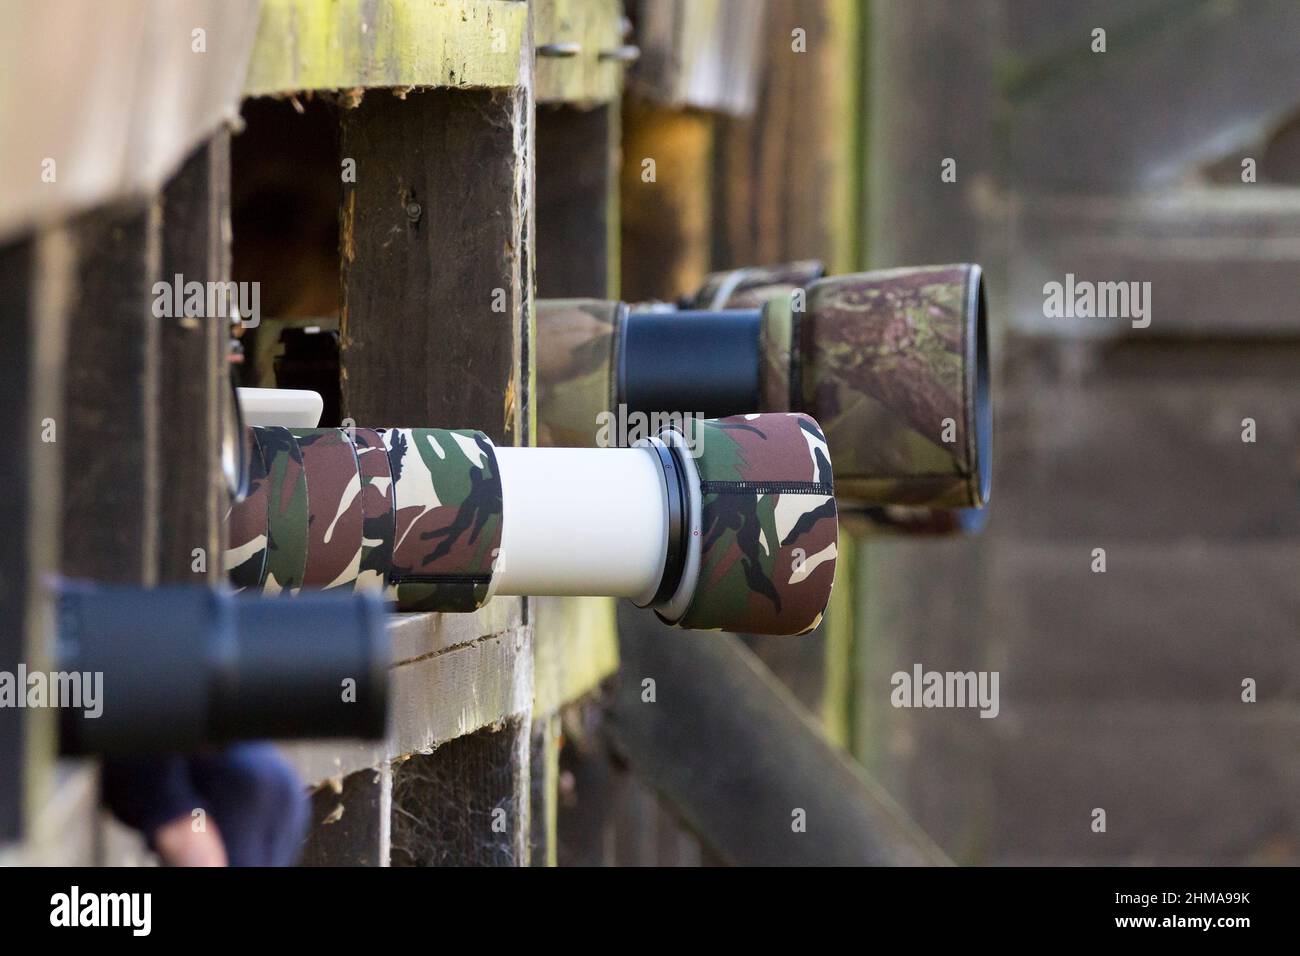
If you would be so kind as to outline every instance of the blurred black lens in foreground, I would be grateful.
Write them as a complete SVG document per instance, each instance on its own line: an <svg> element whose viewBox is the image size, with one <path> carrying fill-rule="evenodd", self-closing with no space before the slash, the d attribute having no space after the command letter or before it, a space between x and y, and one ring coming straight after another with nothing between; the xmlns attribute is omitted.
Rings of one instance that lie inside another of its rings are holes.
<svg viewBox="0 0 1300 956"><path fill-rule="evenodd" d="M67 754L129 754L185 751L238 740L278 738L383 737L386 722L388 652L381 599L369 594L304 593L291 601L237 595L202 587L143 589L62 582L60 586L57 667L66 680L99 681L95 707L61 707L61 749Z"/></svg>

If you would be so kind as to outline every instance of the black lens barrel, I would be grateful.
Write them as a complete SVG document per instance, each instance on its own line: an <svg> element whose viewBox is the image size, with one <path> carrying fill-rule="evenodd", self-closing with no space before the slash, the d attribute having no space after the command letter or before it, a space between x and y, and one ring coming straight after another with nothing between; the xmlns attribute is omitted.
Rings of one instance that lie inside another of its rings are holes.
<svg viewBox="0 0 1300 956"><path fill-rule="evenodd" d="M388 647L381 600L370 594L301 593L292 601L234 594L204 587L129 588L70 583L60 586L57 667L61 673L102 682L97 716L89 716L85 707L60 707L61 750L74 754L126 754L187 751L236 740L270 738L382 737L386 727Z"/></svg>
<svg viewBox="0 0 1300 956"><path fill-rule="evenodd" d="M617 401L627 406L629 412L697 414L709 419L760 408L760 336L762 311L756 310L706 311L651 311L631 313L625 318L620 338Z"/></svg>

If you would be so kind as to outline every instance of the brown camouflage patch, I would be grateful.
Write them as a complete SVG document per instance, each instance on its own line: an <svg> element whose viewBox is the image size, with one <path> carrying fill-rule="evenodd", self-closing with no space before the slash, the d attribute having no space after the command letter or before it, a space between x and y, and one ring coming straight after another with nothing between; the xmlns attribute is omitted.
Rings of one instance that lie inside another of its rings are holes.
<svg viewBox="0 0 1300 956"><path fill-rule="evenodd" d="M359 573L363 523L357 458L346 432L337 428L294 430L302 456L308 484L307 561L303 576L303 587L324 589L341 588L351 589Z"/></svg>

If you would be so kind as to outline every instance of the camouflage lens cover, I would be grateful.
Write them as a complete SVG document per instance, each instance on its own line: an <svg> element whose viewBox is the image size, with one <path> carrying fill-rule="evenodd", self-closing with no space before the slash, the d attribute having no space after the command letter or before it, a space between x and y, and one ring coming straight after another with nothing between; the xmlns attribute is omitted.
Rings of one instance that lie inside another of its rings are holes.
<svg viewBox="0 0 1300 956"><path fill-rule="evenodd" d="M249 453L247 463L249 473L245 497L234 504L227 520L228 542L224 557L224 568L235 591L261 588L265 575L269 533L269 486L266 462L256 428L246 430Z"/></svg>
<svg viewBox="0 0 1300 956"><path fill-rule="evenodd" d="M493 444L483 433L468 430L420 429L391 429L379 431L387 451L395 504L395 519L390 580L397 603L404 610L473 611L489 598L494 563L500 548L502 528L502 486Z"/></svg>
<svg viewBox="0 0 1300 956"><path fill-rule="evenodd" d="M767 634L803 634L817 626L829 599L837 557L837 522L830 461L825 437L817 423L807 415L792 413L747 414L718 420L688 420L687 443L694 449L702 502L700 570L693 597L679 620L669 622L681 627Z"/></svg>
<svg viewBox="0 0 1300 956"><path fill-rule="evenodd" d="M303 465L302 451L290 429L281 427L258 427L257 432L268 473L268 547L263 589L269 593L296 592L302 585L307 560L308 496L307 475Z"/></svg>
<svg viewBox="0 0 1300 956"><path fill-rule="evenodd" d="M807 312L799 318L798 390L804 410L818 418L836 449L837 481L841 497L864 505L897 504L947 508L983 506L988 499L991 457L991 416L985 321L986 310L981 270L972 264L899 269L822 279L808 287Z"/></svg>
<svg viewBox="0 0 1300 956"><path fill-rule="evenodd" d="M339 428L293 429L301 453L308 491L307 550L302 585L307 588L352 590L359 574L363 521L357 458L347 432Z"/></svg>
<svg viewBox="0 0 1300 956"><path fill-rule="evenodd" d="M698 291L684 302L684 308L709 310L755 308L777 298L787 298L796 289L804 288L825 275L825 266L820 260L803 260L762 267L749 267L708 274Z"/></svg>
<svg viewBox="0 0 1300 956"><path fill-rule="evenodd" d="M375 430L355 427L351 432L357 460L363 528L357 584L358 589L382 589L386 584L391 567L395 529L395 512L393 483L388 457L388 450L381 435Z"/></svg>
<svg viewBox="0 0 1300 956"><path fill-rule="evenodd" d="M236 587L295 593L301 589L384 589L402 610L473 611L489 597L494 560L500 547L503 495L493 445L481 432L434 429L297 429L255 426L250 494L232 510L226 566Z"/></svg>
<svg viewBox="0 0 1300 956"><path fill-rule="evenodd" d="M539 332L537 339L538 439L540 445L554 447L593 447L598 429L598 415L614 408L616 361L619 331L627 306L620 302L591 299L539 300L536 304Z"/></svg>

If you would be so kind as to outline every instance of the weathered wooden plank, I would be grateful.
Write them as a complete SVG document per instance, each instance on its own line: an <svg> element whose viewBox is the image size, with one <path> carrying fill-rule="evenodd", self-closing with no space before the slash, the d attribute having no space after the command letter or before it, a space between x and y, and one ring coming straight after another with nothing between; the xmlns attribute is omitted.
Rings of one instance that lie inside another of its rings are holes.
<svg viewBox="0 0 1300 956"><path fill-rule="evenodd" d="M151 287L159 274L161 204L156 199L140 205L117 207L81 217L70 227L79 251L75 292L70 314L64 394L67 418L59 439L64 444L62 567L64 574L104 581L153 585L158 573L159 435L159 320L153 315Z"/></svg>
<svg viewBox="0 0 1300 956"><path fill-rule="evenodd" d="M998 603L996 619L974 619L970 639L993 647L997 655L1004 697L1018 702L1053 703L1065 697L1100 702L1113 698L1205 705L1239 696L1241 678L1252 677L1268 692L1261 699L1300 698L1300 641L1296 641L1295 624L1300 618L1300 541L1255 539L1180 546L1158 541L1107 541L1108 573L1091 573L1091 545L1084 539L1046 544L1002 539L986 555L984 578L991 598ZM1242 608L1250 608L1248 625L1243 626Z"/></svg>
<svg viewBox="0 0 1300 956"><path fill-rule="evenodd" d="M853 271L862 262L861 190L865 167L861 152L864 118L861 108L865 27L862 5L851 0L799 0L764 5L766 37L755 67L762 73L752 114L738 117L722 116L717 120L713 253L714 269L817 258L835 272Z"/></svg>
<svg viewBox="0 0 1300 956"><path fill-rule="evenodd" d="M540 716L553 713L563 705L588 695L618 669L616 602L608 598L545 598L534 601L534 714Z"/></svg>
<svg viewBox="0 0 1300 956"><path fill-rule="evenodd" d="M635 0L636 41L644 52L629 77L631 90L673 110L685 107L743 115L752 110L761 71L757 65L761 55L765 0L761 4L752 0Z"/></svg>
<svg viewBox="0 0 1300 956"><path fill-rule="evenodd" d="M867 58L867 248L870 264L881 268L910 263L981 262L982 212L996 166L994 50L999 23L999 4L982 2L956 5L945 0L903 3L876 0L870 5ZM943 181L943 160L955 159L956 182ZM942 50L942 68L935 68L937 51Z"/></svg>
<svg viewBox="0 0 1300 956"><path fill-rule="evenodd" d="M421 708L395 708L393 726L397 754L424 751L507 718L531 714L531 632L523 628L394 669L393 676L395 696L410 701L433 698Z"/></svg>
<svg viewBox="0 0 1300 956"><path fill-rule="evenodd" d="M537 110L537 295L617 297L619 286L619 176L621 125L620 104L616 101L591 109L560 106ZM594 794L583 794L585 812L575 821L565 801L573 801L573 788L561 789L561 710L591 694L618 669L615 600L595 598L544 598L533 601L535 639L532 864L552 866L573 861L572 844L595 839L612 808ZM538 78L561 74L539 56ZM561 2L542 5L554 11L562 8L581 14L581 6ZM587 761L607 764L603 751ZM561 839L561 814L569 816Z"/></svg>
<svg viewBox="0 0 1300 956"><path fill-rule="evenodd" d="M64 451L61 551L60 566L64 575L108 582L151 586L159 582L159 546L161 487L160 320L154 313L152 284L160 277L162 200L156 197L145 201L84 214L68 226L77 254L69 317L64 389L65 423L60 436ZM208 554L208 564L216 563L219 552Z"/></svg>
<svg viewBox="0 0 1300 956"><path fill-rule="evenodd" d="M0 352L0 397L17 427L13 446L0 464L0 480L9 493L8 545L0 551L0 668L13 674L21 661L34 670L46 668L53 609L46 589L47 577L58 570L63 456L66 445L62 382L68 304L66 299L74 262L73 246L65 232L57 231L0 247L0 309L15 332ZM32 828L33 817L49 796L54 748L52 711L4 708L0 710L0 765L9 769L0 776L0 847L19 839Z"/></svg>
<svg viewBox="0 0 1300 956"><path fill-rule="evenodd" d="M392 659L395 666L418 661L444 651L477 642L485 638L524 627L523 605L517 601L494 599L472 613L443 614L433 613L403 613L389 616L388 628L392 641Z"/></svg>
<svg viewBox="0 0 1300 956"><path fill-rule="evenodd" d="M1300 858L1295 836L1300 824L1300 762L1296 748L1300 711L1293 703L1245 705L1230 695L1221 706L1191 704L1176 708L1132 702L1132 697L1104 707L1091 702L1059 702L1019 710L1007 721L980 721L1003 726L981 730L995 741L988 751L989 798L979 809L987 814L990 833L976 861L992 864L1230 866L1261 865L1295 866ZM938 779L962 772L961 753L951 753L929 773L928 792L938 796ZM1091 825L1093 807L1106 809L1106 833L1094 832Z"/></svg>
<svg viewBox="0 0 1300 956"><path fill-rule="evenodd" d="M159 320L160 381L159 403L166 413L167 453L159 458L159 580L172 582L217 583L222 577L224 503L229 497L220 469L224 418L228 409L228 362L229 318L217 314L200 317L165 317ZM224 130L194 152L162 192L162 232L161 273L169 282L219 282L229 280L229 211L230 191L229 136Z"/></svg>
<svg viewBox="0 0 1300 956"><path fill-rule="evenodd" d="M219 465L226 389L228 324L223 316L206 316L153 318L154 327L124 332L148 383L152 380L156 393L145 392L138 400L156 403L152 411L136 405L130 412L139 432L119 438L120 445L100 445L97 455L108 459L123 451L145 473L126 485L127 494L138 493L157 481L153 499L156 515L134 514L131 524L147 548L146 527L153 522L157 536L152 545L156 563L151 572L159 583L217 583L221 578L223 507L227 494ZM125 273L138 283L165 275L168 281L207 283L228 278L229 136L224 130L195 151L162 190L157 214L158 250L130 246L139 239L127 231L127 248L114 253L111 265L126 256L134 260ZM146 854L140 836L122 828L113 839L100 839L109 862L120 865L125 859ZM93 790L87 809L92 830L96 818ZM158 436L166 428L166 454L162 454ZM82 251L85 258L100 254L93 246ZM90 296L103 292L97 284L90 287ZM154 276L145 275L150 267L159 269ZM128 389L127 383L117 382L112 387Z"/></svg>
<svg viewBox="0 0 1300 956"><path fill-rule="evenodd" d="M315 786L414 752L429 750L455 738L532 712L531 634L527 627L512 627L500 633L479 636L446 649L431 643L429 652L410 659L396 661L390 675L391 719L388 737L382 742L355 741L297 742L282 744L282 749L307 781ZM389 633L394 635L395 658L410 636L399 633L407 615L400 615ZM431 622L454 620L462 615L413 615Z"/></svg>
<svg viewBox="0 0 1300 956"><path fill-rule="evenodd" d="M261 17L244 91L251 96L309 90L348 90L360 87L508 87L518 85L526 62L528 6L509 0L446 0L434 4L423 0L263 0Z"/></svg>
<svg viewBox="0 0 1300 956"><path fill-rule="evenodd" d="M557 824L559 789L559 758L562 742L561 719L559 713L533 718L530 761L530 866L557 866Z"/></svg>
<svg viewBox="0 0 1300 956"><path fill-rule="evenodd" d="M531 178L530 100L525 92L443 91L414 92L403 100L386 94L370 97L343 115L342 152L357 162L357 183L345 189L341 215L342 268L344 295L341 322L344 414L361 423L477 427L502 444L526 444L532 427L527 402L530 391L531 303L525 259L528 237L526 185Z"/></svg>
<svg viewBox="0 0 1300 956"><path fill-rule="evenodd" d="M850 271L861 263L862 116L861 101L865 12L860 4L831 0L800 0L767 6L767 37L762 57L763 75L753 116L720 119L717 140L718 225L714 235L714 265L720 267L812 258L826 262L833 271ZM852 544L842 535L836 586L824 623L817 631L796 643L748 636L747 643L811 711L821 716L829 737L843 746L850 737L851 692L846 677L850 670L852 601L851 569L844 563Z"/></svg>
<svg viewBox="0 0 1300 956"><path fill-rule="evenodd" d="M1300 514L1295 507L1296 446L1300 432L1300 397L1294 385L1300 373L1300 350L1295 344L1184 346L1133 342L1098 352L1095 347L1045 343L1018 356L1005 378L998 406L998 461L1016 464L994 475L998 490L990 530L1028 540L1111 547L1124 543L1183 542L1189 537L1189 514L1195 514L1195 538L1202 541L1291 541L1300 537ZM1254 421L1254 442L1242 441L1247 417Z"/></svg>
<svg viewBox="0 0 1300 956"><path fill-rule="evenodd" d="M311 826L299 866L387 866L389 861L389 824L391 809L391 773L388 763L383 763L377 768L361 770L342 778L333 778L314 790L311 800Z"/></svg>
<svg viewBox="0 0 1300 956"><path fill-rule="evenodd" d="M622 295L630 301L674 298L698 287L709 270L713 208L712 193L712 155L715 119L706 113L675 111L630 100L625 105L622 167L620 172Z"/></svg>
<svg viewBox="0 0 1300 956"><path fill-rule="evenodd" d="M1009 318L1018 332L1086 339L1117 338L1294 338L1300 327L1293 305L1295 264L1300 255L1300 201L1293 191L1238 183L1234 187L1184 188L1153 196L1065 196L1037 193L1024 195L1014 204L1011 224L1017 267L1008 273ZM1144 299L1149 326L1134 329L1130 315L1110 318L1048 316L1043 288L1047 282L1065 283L1069 273L1079 282L1147 283Z"/></svg>
<svg viewBox="0 0 1300 956"><path fill-rule="evenodd" d="M624 61L618 56L623 40L623 13L621 0L530 0L533 22L534 45L537 52L535 72L535 94L538 103L567 103L587 106L615 101L621 92Z"/></svg>
<svg viewBox="0 0 1300 956"><path fill-rule="evenodd" d="M154 193L179 168L185 157L238 111L240 93L252 50L260 0L119 0L108 4L66 0L5 4L5 26L0 35L0 61L5 67L6 106L0 113L0 240L9 241L36 227L58 224L74 214Z"/></svg>
<svg viewBox="0 0 1300 956"><path fill-rule="evenodd" d="M619 111L616 103L585 110L564 106L538 109L536 154L537 294L541 298L589 297L618 298L618 237L620 220L618 199Z"/></svg>
<svg viewBox="0 0 1300 956"><path fill-rule="evenodd" d="M1042 6L1017 3L1007 11L982 3L980 12L1017 24L1010 42L1000 52L999 74L1007 98L1006 177L1009 184L1091 193L1104 185L1115 191L1175 187L1196 165L1219 159L1235 137L1248 138L1292 113L1300 70L1292 40L1300 28L1300 8L1287 0L1257 0L1247 5L1229 5L1207 0L1180 1L1140 6L1118 1L1095 7L1085 24ZM1056 35L1048 45L1023 36L1032 20L1049 21ZM1106 52L1092 51L1092 29L1106 29ZM1205 93L1199 79L1209 75L1222 76L1212 96ZM1100 126L1127 131L1121 138L1100 134ZM974 35L978 35L950 12L948 19Z"/></svg>
<svg viewBox="0 0 1300 956"><path fill-rule="evenodd" d="M911 822L876 783L820 733L815 720L737 639L722 634L680 632L620 614L620 650L623 661L606 730L640 777L652 784L711 849L727 862L738 864L940 864L947 861L924 833ZM653 681L654 701L645 698L651 686L644 682Z"/></svg>

